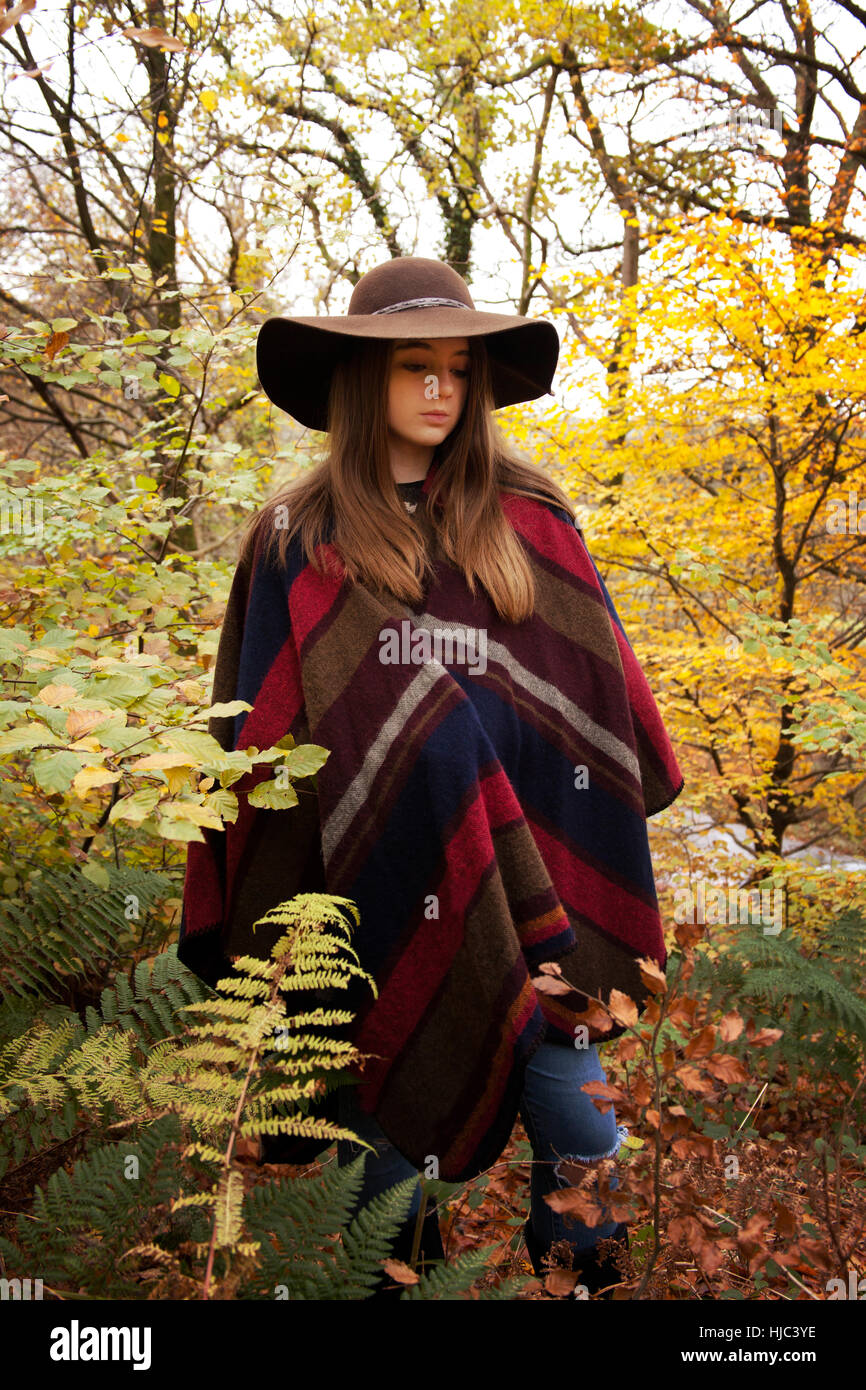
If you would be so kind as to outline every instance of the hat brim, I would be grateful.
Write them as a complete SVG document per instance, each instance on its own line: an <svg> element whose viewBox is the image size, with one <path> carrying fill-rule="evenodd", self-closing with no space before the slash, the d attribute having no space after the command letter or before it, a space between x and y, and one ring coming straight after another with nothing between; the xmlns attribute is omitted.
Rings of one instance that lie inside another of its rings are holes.
<svg viewBox="0 0 866 1390"><path fill-rule="evenodd" d="M550 390L559 355L559 338L553 323L516 316L436 306L390 314L305 317L271 317L262 324L257 337L256 362L260 383L271 401L304 426L321 431L327 430L327 406L332 369L344 352L346 339L388 339L486 336L490 360L495 409L536 399Z"/></svg>

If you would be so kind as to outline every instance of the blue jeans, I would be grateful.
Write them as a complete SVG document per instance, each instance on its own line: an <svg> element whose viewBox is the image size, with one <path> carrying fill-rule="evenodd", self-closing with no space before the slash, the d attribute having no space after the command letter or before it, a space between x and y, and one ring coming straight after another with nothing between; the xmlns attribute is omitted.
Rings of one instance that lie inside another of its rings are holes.
<svg viewBox="0 0 866 1390"><path fill-rule="evenodd" d="M595 1044L581 1050L554 1043L542 1043L528 1063L519 1111L533 1154L530 1183L530 1217L534 1235L547 1250L554 1241L565 1240L576 1250L583 1252L614 1232L617 1222L608 1219L593 1228L555 1212L544 1200L544 1196L572 1183L557 1173L560 1158L566 1158L590 1164L615 1155L629 1130L616 1122L613 1106L603 1115L580 1087L589 1080L606 1080ZM366 1151L365 1177L355 1208L356 1212L375 1196L418 1172L388 1140L372 1116L366 1115L358 1108L354 1085L340 1088L339 1107L340 1122L377 1147L374 1154L349 1141L338 1141L338 1161L341 1168ZM417 1216L421 1197L420 1181L415 1187L407 1222ZM609 1183L613 1190L619 1185L615 1172ZM589 1190L598 1193L597 1178Z"/></svg>

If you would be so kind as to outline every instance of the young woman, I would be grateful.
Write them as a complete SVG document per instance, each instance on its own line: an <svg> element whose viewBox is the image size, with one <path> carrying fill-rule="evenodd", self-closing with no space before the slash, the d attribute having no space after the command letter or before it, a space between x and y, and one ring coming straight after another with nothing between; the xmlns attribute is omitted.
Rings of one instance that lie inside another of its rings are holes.
<svg viewBox="0 0 866 1390"><path fill-rule="evenodd" d="M582 1087L605 1079L596 1044L624 1032L624 1022L587 1015L588 1002L618 990L645 1006L638 958L665 962L645 821L680 794L682 775L652 696L561 488L509 451L490 412L546 393L556 366L559 341L551 323L476 311L463 278L439 261L412 257L387 262L361 277L345 316L268 319L257 340L258 374L273 403L330 438L324 459L261 510L247 532L220 640L212 698L249 700L251 713L210 725L223 747L268 746L286 732L331 750L314 789L289 813L244 809L235 826L190 846L179 955L211 982L233 955L251 948L250 924L277 901L306 890L343 894L361 910L354 946L378 986L376 999L357 992L354 1041L367 1060L337 1096L339 1122L372 1145L357 1206L419 1170L453 1181L478 1173L500 1156L519 1112L533 1151L526 1242L536 1273L554 1240L571 1245L580 1282L593 1290L618 1280L612 1261L597 1259L598 1241L628 1236L606 1207L599 1225L564 1219L544 1199L617 1152L625 1132L611 1107L599 1110ZM408 1259L421 1198L420 1184L393 1254ZM435 1209L423 1223L424 1260L443 1257ZM341 1140L341 1166L362 1150Z"/></svg>

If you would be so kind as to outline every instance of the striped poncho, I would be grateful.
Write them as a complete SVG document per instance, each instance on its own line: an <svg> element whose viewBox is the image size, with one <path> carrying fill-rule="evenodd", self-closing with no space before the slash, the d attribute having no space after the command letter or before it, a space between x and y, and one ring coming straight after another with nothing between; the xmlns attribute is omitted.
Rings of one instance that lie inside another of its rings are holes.
<svg viewBox="0 0 866 1390"><path fill-rule="evenodd" d="M433 460L417 513L434 563L421 612L347 580L338 567L318 575L293 538L287 567L265 564L258 548L239 562L229 596L214 673L213 701L242 699L253 709L234 718L212 718L210 729L225 750L273 746L287 733L330 750L327 761L291 810L255 809L244 794L273 770L262 764L233 787L241 804L236 822L189 845L179 948L180 959L212 985L237 954L268 954L252 924L278 902L302 891L325 891L351 898L361 913L352 943L379 990L356 996L351 1039L365 1056L357 1098L403 1155L421 1169L435 1156L443 1180L462 1181L494 1162L507 1142L519 1107L526 1062L544 1039L572 1046L589 997L624 991L643 1010L648 996L637 961L646 956L664 969L666 958L645 821L675 800L684 782L654 698L580 532L565 512L551 502L502 493L502 505L525 549L537 587L534 615L518 625L502 621L483 588L474 594L436 544L425 502L438 464ZM557 994L535 989L542 963L556 961L570 990ZM626 1026L615 1022L605 1033L589 1025L588 1040L614 1039Z"/></svg>

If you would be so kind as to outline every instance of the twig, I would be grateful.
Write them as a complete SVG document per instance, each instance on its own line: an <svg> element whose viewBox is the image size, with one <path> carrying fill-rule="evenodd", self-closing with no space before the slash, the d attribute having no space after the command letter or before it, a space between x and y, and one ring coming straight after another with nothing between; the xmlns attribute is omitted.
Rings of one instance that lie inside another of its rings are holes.
<svg viewBox="0 0 866 1390"><path fill-rule="evenodd" d="M422 1181L422 1195L415 1226L410 1261L410 1267L414 1270L419 1257L422 1231L428 1203L428 1192L424 1189Z"/></svg>
<svg viewBox="0 0 866 1390"><path fill-rule="evenodd" d="M821 1301L815 1293L814 1293L804 1284L797 1277L790 1269L786 1268L785 1271L786 1275L790 1278L804 1291L814 1300Z"/></svg>
<svg viewBox="0 0 866 1390"><path fill-rule="evenodd" d="M735 1133L739 1133L739 1131L747 1121L752 1112L759 1103L763 1095L769 1084L767 1081L750 1109L744 1117L740 1125Z"/></svg>

